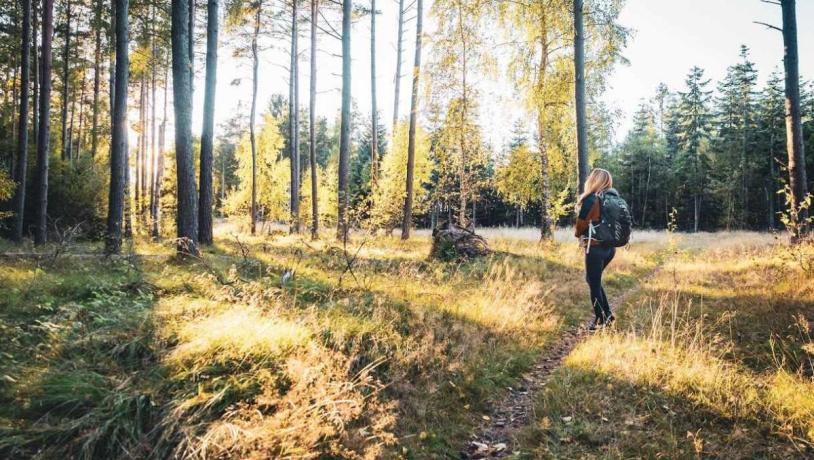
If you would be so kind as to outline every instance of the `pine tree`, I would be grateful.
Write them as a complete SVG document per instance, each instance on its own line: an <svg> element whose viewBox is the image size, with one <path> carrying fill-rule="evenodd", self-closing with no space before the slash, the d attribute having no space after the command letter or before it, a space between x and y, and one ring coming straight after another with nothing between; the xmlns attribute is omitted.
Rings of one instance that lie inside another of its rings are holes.
<svg viewBox="0 0 814 460"><path fill-rule="evenodd" d="M35 244L42 244L47 241L48 184L50 144L50 112L51 90L52 39L54 30L53 20L54 0L43 0L42 4L41 45L41 84L39 104L39 116L40 120L37 143L37 165L36 169L37 189Z"/></svg>
<svg viewBox="0 0 814 460"><path fill-rule="evenodd" d="M175 111L175 138L177 197L176 217L177 229L177 251L179 255L194 255L198 254L197 207L197 199L192 144L191 122L192 110L192 65L190 59L190 3L194 0L172 0L172 29L171 36L172 48L173 88L174 92L173 103Z"/></svg>
<svg viewBox="0 0 814 460"><path fill-rule="evenodd" d="M128 145L127 130L127 89L129 81L129 27L128 14L129 4L128 0L116 0L115 29L116 42L115 84L112 118L112 133L110 163L110 184L107 222L106 253L113 254L120 252L122 241L122 222L124 215L124 201L128 199L126 192L126 166Z"/></svg>
<svg viewBox="0 0 814 460"><path fill-rule="evenodd" d="M30 71L31 23L32 10L31 0L22 0L23 18L21 33L20 61L21 65L21 88L17 144L17 159L14 175L14 179L17 184L13 200L15 216L14 227L12 235L13 239L18 242L22 240L24 217L27 170L28 142L29 91Z"/></svg>
<svg viewBox="0 0 814 460"><path fill-rule="evenodd" d="M207 0L207 37L205 94L204 103L204 120L201 138L200 167L200 183L198 207L198 230L200 243L206 245L212 244L213 240L212 215L213 203L213 161L214 149L213 145L214 129L215 95L217 76L218 40L219 0Z"/></svg>
<svg viewBox="0 0 814 460"><path fill-rule="evenodd" d="M763 178L762 185L758 179L757 185L762 186L765 196L765 224L768 229L777 229L777 223L776 214L779 208L777 195L781 187L779 180L779 168L785 164L785 155L783 155L785 130L784 119L784 98L783 80L779 73L773 72L769 77L767 82L759 97L758 105L759 109L757 131L756 135L758 138L756 151L762 158L757 160L756 177Z"/></svg>
<svg viewBox="0 0 814 460"><path fill-rule="evenodd" d="M683 189L686 194L692 197L692 212L693 232L699 230L702 211L704 191L708 182L709 166L709 159L707 153L710 125L710 113L711 91L707 90L710 80L704 78L704 70L698 67L692 67L685 81L687 92L679 92L679 99L676 116L678 125L677 136L679 151L678 165L681 176L685 179Z"/></svg>
<svg viewBox="0 0 814 460"><path fill-rule="evenodd" d="M717 174L715 190L721 194L725 227L747 227L753 225L750 200L750 187L756 158L754 158L756 121L756 92L757 72L753 64L749 59L749 49L742 45L740 55L741 61L729 67L725 77L719 84L716 105L715 135L712 148L715 154L714 160L715 164L714 170Z"/></svg>

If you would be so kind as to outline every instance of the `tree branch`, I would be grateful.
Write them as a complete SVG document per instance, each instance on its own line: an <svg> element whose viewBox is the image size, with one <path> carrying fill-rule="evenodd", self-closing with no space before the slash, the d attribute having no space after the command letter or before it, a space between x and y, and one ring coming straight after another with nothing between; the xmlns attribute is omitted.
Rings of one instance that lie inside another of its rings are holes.
<svg viewBox="0 0 814 460"><path fill-rule="evenodd" d="M775 26L773 25L758 21L753 21L753 23L760 25L762 25L770 29L773 29L782 33L783 31L783 29Z"/></svg>

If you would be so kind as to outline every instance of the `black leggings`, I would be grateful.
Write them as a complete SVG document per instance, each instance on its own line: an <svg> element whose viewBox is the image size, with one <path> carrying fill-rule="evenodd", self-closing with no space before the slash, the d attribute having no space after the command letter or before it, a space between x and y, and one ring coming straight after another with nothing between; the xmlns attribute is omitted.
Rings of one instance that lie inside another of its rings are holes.
<svg viewBox="0 0 814 460"><path fill-rule="evenodd" d="M610 305L602 285L602 274L605 268L615 256L615 247L593 246L585 256L586 275L586 279L589 286L592 305L597 319L603 321L610 317L612 313Z"/></svg>

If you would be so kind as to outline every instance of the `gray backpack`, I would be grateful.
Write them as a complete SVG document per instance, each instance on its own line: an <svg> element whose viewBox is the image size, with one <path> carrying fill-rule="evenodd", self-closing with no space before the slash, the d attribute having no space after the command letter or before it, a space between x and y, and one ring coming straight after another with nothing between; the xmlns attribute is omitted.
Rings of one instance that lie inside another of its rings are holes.
<svg viewBox="0 0 814 460"><path fill-rule="evenodd" d="M611 188L604 192L600 198L601 202L600 219L599 223L593 225L593 238L607 245L615 247L621 247L629 244L632 228L632 217L628 206L625 200L621 198L616 190Z"/></svg>

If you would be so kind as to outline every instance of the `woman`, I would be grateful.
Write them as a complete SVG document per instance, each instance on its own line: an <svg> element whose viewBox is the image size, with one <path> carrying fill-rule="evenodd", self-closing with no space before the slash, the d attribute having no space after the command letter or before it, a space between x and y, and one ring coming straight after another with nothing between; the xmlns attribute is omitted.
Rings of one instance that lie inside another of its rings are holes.
<svg viewBox="0 0 814 460"><path fill-rule="evenodd" d="M596 240L592 229L601 219L602 198L605 193L619 194L612 187L612 176L607 170L596 168L589 175L586 181L583 192L580 196L577 203L578 215L576 225L575 237L580 238L581 245L585 248L585 259L586 277L590 290L590 295L595 315L594 319L589 326L589 330L595 330L611 323L615 320L608 299L602 286L602 274L605 268L611 261L615 254L615 247Z"/></svg>

